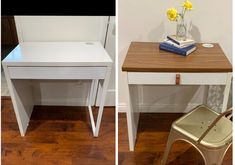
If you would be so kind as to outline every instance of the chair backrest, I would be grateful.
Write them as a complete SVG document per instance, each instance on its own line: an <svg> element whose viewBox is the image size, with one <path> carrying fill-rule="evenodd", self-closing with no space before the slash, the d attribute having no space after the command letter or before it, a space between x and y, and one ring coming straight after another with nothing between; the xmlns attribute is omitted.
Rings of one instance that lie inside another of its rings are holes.
<svg viewBox="0 0 235 165"><path fill-rule="evenodd" d="M228 116L226 117L230 119L232 116L232 110L233 108L232 107L228 109L222 113L218 116L216 118L208 127L207 129L201 136L198 140L197 143L200 143L201 141L208 133L215 125L223 116Z"/></svg>

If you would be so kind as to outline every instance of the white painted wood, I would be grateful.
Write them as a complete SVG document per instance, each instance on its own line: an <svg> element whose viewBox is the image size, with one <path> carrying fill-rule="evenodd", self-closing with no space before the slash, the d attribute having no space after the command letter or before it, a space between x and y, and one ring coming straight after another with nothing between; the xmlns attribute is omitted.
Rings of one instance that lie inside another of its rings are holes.
<svg viewBox="0 0 235 165"><path fill-rule="evenodd" d="M93 135L94 136L95 136L95 132L96 128L93 114L92 109L92 107L90 106L88 106L89 115L92 129Z"/></svg>
<svg viewBox="0 0 235 165"><path fill-rule="evenodd" d="M95 126L95 122L92 110L92 103L94 106L94 96L96 96L97 92L98 82L97 80L93 80L91 84L91 87L90 92L88 98L88 108L90 120L92 128L93 136L98 137L99 130L102 118L103 108L106 97L107 90L110 77L111 69L111 67L110 66L107 70L106 74L106 78L101 88L99 89L102 89L102 96L99 105L103 106L101 107L99 107L98 115L96 124Z"/></svg>
<svg viewBox="0 0 235 165"><path fill-rule="evenodd" d="M90 89L89 94L87 98L87 105L90 106L92 105L92 102L94 90L94 80L92 80Z"/></svg>
<svg viewBox="0 0 235 165"><path fill-rule="evenodd" d="M227 110L227 106L229 97L229 93L231 85L232 75L232 73L227 73L226 85L224 91L224 95L222 108L222 112L226 111Z"/></svg>
<svg viewBox="0 0 235 165"><path fill-rule="evenodd" d="M14 106L21 135L24 136L27 128L34 105L33 100L32 87L29 79L60 79L64 80L79 79L94 79L91 87L88 104L89 102L88 108L90 116L93 133L96 138L98 136L104 105L111 72L112 61L100 43L96 42L87 44L86 42L74 43L41 43L22 43L15 48L3 61L4 70L6 75L8 84L11 92L11 96ZM95 124L90 104L94 104L97 88L98 79L104 79L102 94L96 125Z"/></svg>
<svg viewBox="0 0 235 165"><path fill-rule="evenodd" d="M33 101L32 88L29 81L25 80L11 80L9 76L8 70L6 66L3 66L7 83L9 91L11 96L14 109L16 116L21 136L25 136L26 131L30 118L33 108L34 103Z"/></svg>
<svg viewBox="0 0 235 165"><path fill-rule="evenodd" d="M128 134L129 142L129 149L130 151L134 151L135 144L136 140L136 138L138 127L139 116L139 112L134 111L133 106L131 95L131 92L129 84L127 84L127 88L129 96L128 97L127 102L126 106L127 105L126 111L127 119ZM128 77L127 78L128 80Z"/></svg>
<svg viewBox="0 0 235 165"><path fill-rule="evenodd" d="M21 125L23 132L21 132L22 137L23 136L27 133L26 132L29 122L33 110L34 104L33 95L31 83L29 80L12 80L12 82L13 86L12 86L15 93L15 98L17 103L18 111L19 109L19 114L21 119L22 125Z"/></svg>
<svg viewBox="0 0 235 165"><path fill-rule="evenodd" d="M100 41L103 47L107 28L108 16L15 16L16 27L17 31L18 38L20 43L23 42L63 42L94 41ZM66 83L60 85L61 91L68 90L68 97L63 97L63 93L59 94L58 95L57 99L52 100L50 97L51 95L50 90L51 86L43 85L42 90L44 91L43 100L46 100L41 104L46 103L51 105L56 104L67 103L64 105L69 105L73 106L75 105L79 105L83 106L84 104L77 103L65 98L71 98L75 96L69 92L75 89L73 87L69 88ZM113 34L113 30L115 30L115 16L110 16L110 22L105 49L108 53L113 61L115 56L115 34ZM112 72L106 100L105 105L110 106L115 106L115 88L114 69ZM82 98L78 94L75 99L79 100L83 100L87 98ZM76 86L75 82L72 86ZM88 86L91 84L87 84L87 88ZM88 88L84 90L89 90Z"/></svg>
<svg viewBox="0 0 235 165"><path fill-rule="evenodd" d="M97 79L93 80L94 82L92 96L91 100L91 104L92 106L96 105L96 101L97 97L98 89L99 80Z"/></svg>
<svg viewBox="0 0 235 165"><path fill-rule="evenodd" d="M100 127L102 117L103 111L104 106L107 92L109 81L111 73L112 66L108 66L110 67L107 67L106 75L103 83L101 98L99 106L99 108L96 124L96 128L94 136L97 137L98 137L98 135Z"/></svg>
<svg viewBox="0 0 235 165"><path fill-rule="evenodd" d="M180 74L180 85L225 85L226 83L227 73L157 73L141 72L143 73L137 72L128 72L128 76L129 84L160 84L165 85L163 84L170 85L175 85L175 80L176 74Z"/></svg>
<svg viewBox="0 0 235 165"><path fill-rule="evenodd" d="M93 135L95 135L95 130L96 128L93 114L92 109L93 104L94 106L94 101L97 91L97 86L98 80L92 80L90 91L88 97L88 108L90 120L92 129Z"/></svg>
<svg viewBox="0 0 235 165"><path fill-rule="evenodd" d="M89 93L92 80L79 80L81 79L66 80L60 79L62 80L54 79L56 80L41 79L37 80L37 79L32 80L34 99L35 105L41 105L62 106L87 106L88 102L87 97Z"/></svg>
<svg viewBox="0 0 235 165"><path fill-rule="evenodd" d="M16 66L18 67L8 67L9 71L10 78L13 79L105 79L106 67L22 67Z"/></svg>
<svg viewBox="0 0 235 165"><path fill-rule="evenodd" d="M98 88L98 84L99 80L97 79L93 80L92 79L91 90L90 88L89 98L88 105L90 106L94 106L95 104L97 93Z"/></svg>
<svg viewBox="0 0 235 165"><path fill-rule="evenodd" d="M135 102L132 96L130 100L132 102L131 104L132 110L133 126L134 134L133 139L134 137L134 147L135 145L135 144L137 136L139 121L140 114L141 110L142 110L140 106L137 106L139 105L135 103L142 103L143 99L144 98L140 95L139 94L137 98L138 98ZM138 86L133 86L129 85L129 91L132 91L129 93L133 93L133 89L134 91L138 91L138 93L140 93L144 91L140 91L144 88L140 89L142 88Z"/></svg>
<svg viewBox="0 0 235 165"><path fill-rule="evenodd" d="M100 42L22 42L3 60L3 64L7 64L9 66L108 66L112 64L112 60L111 59L103 47Z"/></svg>

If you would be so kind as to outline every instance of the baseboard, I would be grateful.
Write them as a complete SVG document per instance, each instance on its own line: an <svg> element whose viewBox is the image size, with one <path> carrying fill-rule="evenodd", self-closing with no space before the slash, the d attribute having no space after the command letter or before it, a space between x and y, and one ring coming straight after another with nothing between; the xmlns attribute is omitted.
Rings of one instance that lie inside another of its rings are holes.
<svg viewBox="0 0 235 165"><path fill-rule="evenodd" d="M9 96L1 96L1 100L11 100L11 97ZM104 106L104 108L112 108L116 109L116 107L115 106L111 106L107 105L108 106ZM50 105L45 104L43 105L50 106L61 106L57 104L58 105L54 104L56 105L52 105L48 104ZM43 104L35 104L36 106L39 105L39 106ZM95 108L99 108L99 106L95 106ZM67 106L65 105L60 105L63 106ZM68 105L71 106L73 105ZM51 102L50 101L50 103L51 103ZM76 105L75 104L75 106L76 106Z"/></svg>
<svg viewBox="0 0 235 165"><path fill-rule="evenodd" d="M126 103L119 103L118 106L118 113L126 113L126 109L127 107Z"/></svg>
<svg viewBox="0 0 235 165"><path fill-rule="evenodd" d="M56 106L87 106L87 102L83 99L79 98L69 99L62 99L64 98L58 99L59 98L55 99L52 99L54 98L50 99L46 98L47 99L36 99L34 100L35 105L41 105Z"/></svg>
<svg viewBox="0 0 235 165"><path fill-rule="evenodd" d="M201 104L199 103L191 103L187 104L156 104L152 105L148 104L140 104L136 106L139 107L140 111L146 113L158 112L163 113L185 113L189 111L195 107ZM118 108L118 113L126 113L126 109L127 107L126 103L119 103Z"/></svg>

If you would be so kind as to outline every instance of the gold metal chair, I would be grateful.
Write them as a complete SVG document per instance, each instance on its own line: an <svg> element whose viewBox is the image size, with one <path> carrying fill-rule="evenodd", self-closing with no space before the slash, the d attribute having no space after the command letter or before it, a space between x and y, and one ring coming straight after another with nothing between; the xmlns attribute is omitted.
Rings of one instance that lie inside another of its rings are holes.
<svg viewBox="0 0 235 165"><path fill-rule="evenodd" d="M176 140L182 140L187 142L191 144L199 151L202 156L204 160L206 165L218 164L218 165L222 164L223 159L226 152L232 143L232 123L230 119L232 115L232 108L231 108L224 112L220 114L216 112L204 105L200 105L174 122L172 125L171 130L169 135L166 149L161 162L161 165L165 165L172 145Z"/></svg>

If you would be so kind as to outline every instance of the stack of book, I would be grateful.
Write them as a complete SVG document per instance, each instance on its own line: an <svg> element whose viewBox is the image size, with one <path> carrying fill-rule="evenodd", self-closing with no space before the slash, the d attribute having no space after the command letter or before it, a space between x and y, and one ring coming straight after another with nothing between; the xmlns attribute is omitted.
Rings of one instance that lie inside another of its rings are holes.
<svg viewBox="0 0 235 165"><path fill-rule="evenodd" d="M190 54L191 53L196 50L196 48L195 41L192 39L178 40L175 35L169 35L162 43L161 41L159 48L162 50L168 51L174 53L186 56Z"/></svg>

